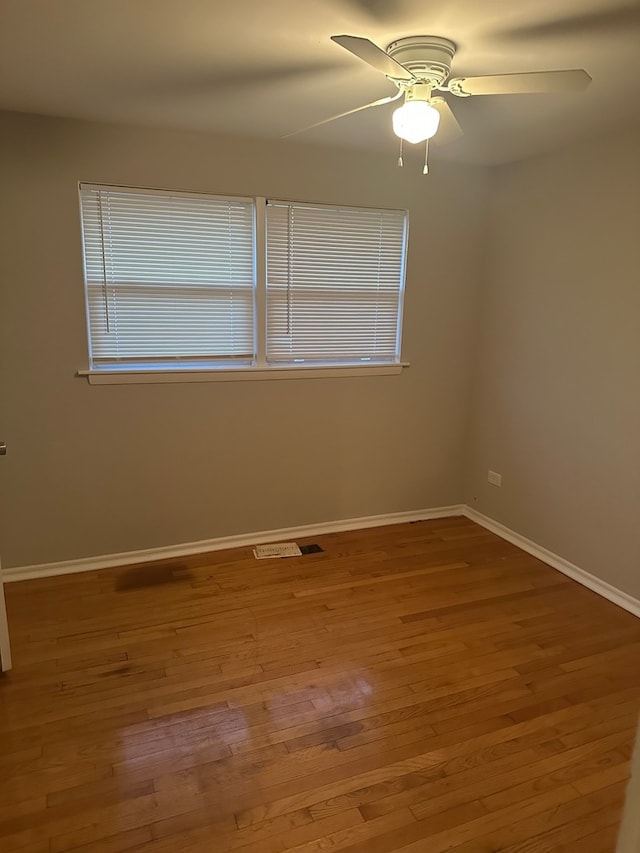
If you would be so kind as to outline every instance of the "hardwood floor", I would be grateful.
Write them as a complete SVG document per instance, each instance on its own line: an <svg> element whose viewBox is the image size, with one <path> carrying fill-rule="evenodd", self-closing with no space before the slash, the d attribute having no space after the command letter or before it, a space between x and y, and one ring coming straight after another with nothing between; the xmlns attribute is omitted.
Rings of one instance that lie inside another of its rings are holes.
<svg viewBox="0 0 640 853"><path fill-rule="evenodd" d="M442 853L614 853L640 699L640 621L466 519L452 518L313 538L325 551L287 560L255 561L248 548L168 562L16 583L6 587L15 669L0 680L0 848L8 853L135 853L227 853L321 853Z"/></svg>

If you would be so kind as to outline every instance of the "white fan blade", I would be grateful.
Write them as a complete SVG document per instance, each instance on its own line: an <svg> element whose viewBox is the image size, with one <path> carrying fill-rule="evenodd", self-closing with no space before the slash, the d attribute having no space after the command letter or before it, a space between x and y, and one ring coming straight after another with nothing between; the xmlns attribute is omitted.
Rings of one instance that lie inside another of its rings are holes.
<svg viewBox="0 0 640 853"><path fill-rule="evenodd" d="M440 121L437 133L433 139L433 143L437 145L448 144L463 135L463 131L458 122L451 108L444 98L439 97L432 99L431 104L440 113Z"/></svg>
<svg viewBox="0 0 640 853"><path fill-rule="evenodd" d="M585 70L571 70L549 71L507 74L464 78L455 78L449 81L447 88L454 94L463 96L468 95L488 95L534 93L550 93L576 91L586 88L592 80Z"/></svg>
<svg viewBox="0 0 640 853"><path fill-rule="evenodd" d="M374 107L380 106L394 101L403 96L404 92L400 91L395 94L375 101L325 119L303 128L284 135L279 138L284 139L307 131L322 125L358 112Z"/></svg>
<svg viewBox="0 0 640 853"><path fill-rule="evenodd" d="M416 80L415 76L371 41L365 38L347 35L330 36L333 41L382 73L394 79L409 80Z"/></svg>

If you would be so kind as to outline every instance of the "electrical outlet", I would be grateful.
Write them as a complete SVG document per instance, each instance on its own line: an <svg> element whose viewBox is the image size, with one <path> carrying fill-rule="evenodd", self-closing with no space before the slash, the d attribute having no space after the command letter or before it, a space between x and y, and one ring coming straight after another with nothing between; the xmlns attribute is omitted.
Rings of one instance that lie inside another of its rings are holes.
<svg viewBox="0 0 640 853"><path fill-rule="evenodd" d="M502 481L502 475L493 471L489 470L487 479L489 483L497 487L501 487Z"/></svg>

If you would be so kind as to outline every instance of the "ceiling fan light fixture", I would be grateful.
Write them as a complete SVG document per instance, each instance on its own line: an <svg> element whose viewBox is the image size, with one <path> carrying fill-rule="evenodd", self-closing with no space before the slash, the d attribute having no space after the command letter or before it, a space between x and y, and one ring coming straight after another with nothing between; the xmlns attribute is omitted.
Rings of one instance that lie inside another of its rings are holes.
<svg viewBox="0 0 640 853"><path fill-rule="evenodd" d="M439 112L430 104L423 100L409 100L394 112L392 118L393 132L402 139L413 144L422 142L433 137L438 129L440 118Z"/></svg>

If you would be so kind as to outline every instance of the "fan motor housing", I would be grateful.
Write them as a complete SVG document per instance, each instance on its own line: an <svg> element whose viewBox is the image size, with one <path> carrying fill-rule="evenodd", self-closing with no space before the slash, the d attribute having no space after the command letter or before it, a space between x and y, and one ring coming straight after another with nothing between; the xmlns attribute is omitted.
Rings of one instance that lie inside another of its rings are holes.
<svg viewBox="0 0 640 853"><path fill-rule="evenodd" d="M389 44L386 51L392 58L406 68L416 77L421 80L429 83L435 88L443 85L450 73L452 60L456 51L456 45L448 39L434 36L414 36L397 40Z"/></svg>

